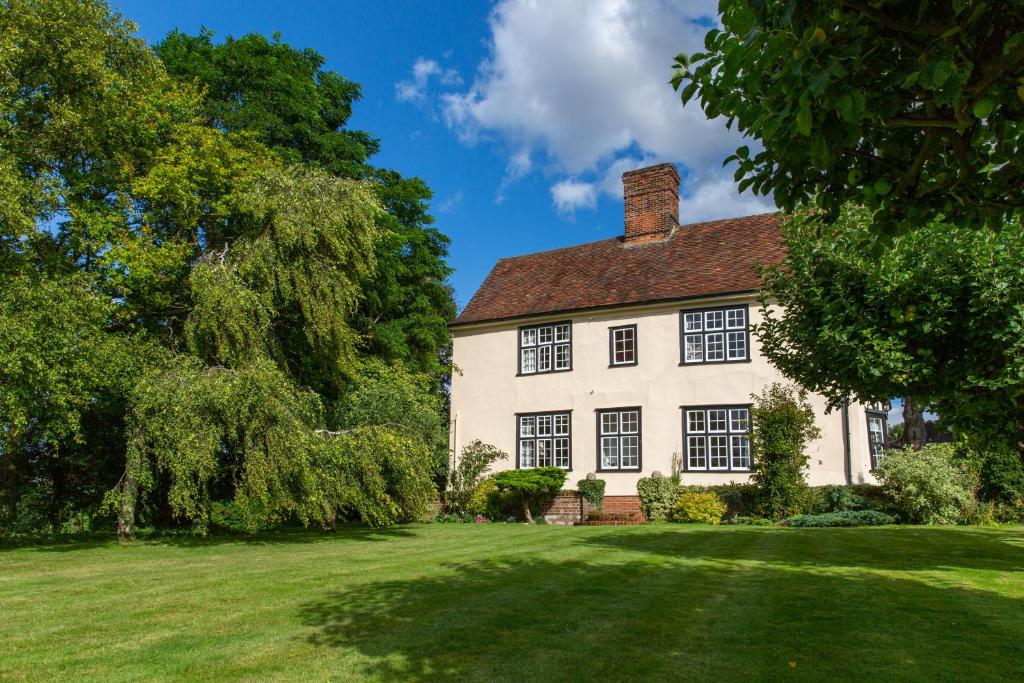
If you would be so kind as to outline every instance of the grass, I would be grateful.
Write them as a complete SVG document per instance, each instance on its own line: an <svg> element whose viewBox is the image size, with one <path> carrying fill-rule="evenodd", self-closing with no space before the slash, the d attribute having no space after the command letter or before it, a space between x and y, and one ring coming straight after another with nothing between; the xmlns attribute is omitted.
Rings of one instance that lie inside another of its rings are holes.
<svg viewBox="0 0 1024 683"><path fill-rule="evenodd" d="M156 541L126 546L103 542L46 546L0 551L0 679L101 681L158 680L540 679L893 680L1007 680L1024 678L1024 528L928 528L805 529L665 526L572 528L497 524L412 526L379 531L348 529L333 535L294 532L243 539Z"/></svg>

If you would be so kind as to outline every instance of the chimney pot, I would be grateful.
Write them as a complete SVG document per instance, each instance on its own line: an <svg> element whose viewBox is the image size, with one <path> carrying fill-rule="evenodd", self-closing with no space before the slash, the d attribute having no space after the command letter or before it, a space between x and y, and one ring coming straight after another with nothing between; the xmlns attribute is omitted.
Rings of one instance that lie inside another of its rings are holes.
<svg viewBox="0 0 1024 683"><path fill-rule="evenodd" d="M625 172L622 177L625 211L625 243L631 243L661 239L667 235L678 224L680 176L673 164L665 163Z"/></svg>

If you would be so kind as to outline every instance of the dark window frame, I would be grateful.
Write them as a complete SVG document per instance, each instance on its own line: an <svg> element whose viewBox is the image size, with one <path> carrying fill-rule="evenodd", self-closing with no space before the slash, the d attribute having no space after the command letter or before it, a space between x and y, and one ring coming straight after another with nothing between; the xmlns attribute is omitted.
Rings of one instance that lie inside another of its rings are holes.
<svg viewBox="0 0 1024 683"><path fill-rule="evenodd" d="M682 471L687 472L712 473L751 473L755 471L756 465L753 458L752 445L752 404L713 404L711 405L688 405L680 406L682 425ZM708 441L709 436L726 436L728 448L727 460L728 467L724 469L712 469L710 449ZM731 438L735 436L747 435L748 441L748 451L751 465L747 468L733 468L733 460ZM702 468L696 468L690 467L689 449L689 436L698 436L704 438L705 450L704 456L706 465ZM712 432L708 429L707 416L707 410L722 410L726 410L726 430L722 432ZM704 411L705 428L703 432L695 433L688 432L687 411ZM731 415L729 411L736 409L747 409L747 429L742 432L733 431L731 427Z"/></svg>
<svg viewBox="0 0 1024 683"><path fill-rule="evenodd" d="M733 305L704 307L699 308L679 309L679 366L696 366L735 363L748 363L752 361L750 337L750 325L749 304L737 304ZM728 332L744 332L745 358L728 359ZM722 333L723 352L724 356L722 360L707 360L707 335ZM687 335L701 335L702 361L686 361L686 339ZM706 331L706 313L722 311L723 323L721 330ZM744 328L727 328L728 310L744 310ZM685 328L685 315L701 313L701 330L697 332L687 332Z"/></svg>
<svg viewBox="0 0 1024 683"><path fill-rule="evenodd" d="M573 368L573 326L571 320L560 320L551 322L519 326L517 330L517 376L526 376L545 375L560 372L570 372ZM535 361L536 370L532 372L523 372L523 348L541 349L541 346L551 346L551 370L539 370L540 363L539 350ZM564 344L568 346L568 367L556 369L556 347ZM569 333L567 342L554 342L554 329L561 325L568 326ZM523 333L528 330L535 330L539 341L534 346L523 346ZM540 328L552 327L552 342L548 344L541 344L539 340Z"/></svg>
<svg viewBox="0 0 1024 683"><path fill-rule="evenodd" d="M535 442L542 438L550 438L552 442L552 449L554 449L554 438L568 438L568 468L562 468L567 472L573 472L573 446L572 409L566 410L553 410L534 412L515 413L515 428L516 440L515 463L516 469L537 469L539 465L524 468L521 463L521 443L523 439L520 418L527 417L552 416L552 433L550 437L539 437L537 433L536 420L534 424L534 436L526 438ZM554 435L554 420L556 415L568 415L568 433L563 437ZM537 449L535 444L534 453L534 460L537 461ZM552 460L554 460L554 451L552 451Z"/></svg>
<svg viewBox="0 0 1024 683"><path fill-rule="evenodd" d="M637 324L632 324L609 327L609 367L628 367L638 365L638 339ZM633 360L628 362L615 362L615 333L622 330L632 330L633 336L633 345L632 350Z"/></svg>
<svg viewBox="0 0 1024 683"><path fill-rule="evenodd" d="M869 451L870 471L875 472L888 447L888 432L887 417L885 412L881 410L870 408L865 408L865 426L867 431L867 435ZM874 450L875 443L872 438L870 422L871 418L876 418L881 421L882 429L882 435L881 452L880 457L876 457Z"/></svg>
<svg viewBox="0 0 1024 683"><path fill-rule="evenodd" d="M622 407L595 409L596 421L596 473L638 473L643 471L643 451L642 442L643 422L641 406L626 406ZM618 439L619 466L615 468L604 468L602 462L601 442L603 437L614 437ZM622 450L621 441L624 437L637 436L637 467L622 467ZM618 421L619 427L615 435L601 434L601 418L603 414L619 413ZM637 430L635 435L631 433L622 433L621 428L621 412L637 412Z"/></svg>

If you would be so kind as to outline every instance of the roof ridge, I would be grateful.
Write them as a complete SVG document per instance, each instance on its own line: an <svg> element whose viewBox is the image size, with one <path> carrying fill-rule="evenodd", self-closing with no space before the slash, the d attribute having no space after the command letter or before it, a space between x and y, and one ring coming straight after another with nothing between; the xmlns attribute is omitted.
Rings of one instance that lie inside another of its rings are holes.
<svg viewBox="0 0 1024 683"><path fill-rule="evenodd" d="M504 257L499 257L497 262L509 261L534 256L553 253L607 242L622 241L622 236L617 236L593 241L559 247L551 249Z"/></svg>

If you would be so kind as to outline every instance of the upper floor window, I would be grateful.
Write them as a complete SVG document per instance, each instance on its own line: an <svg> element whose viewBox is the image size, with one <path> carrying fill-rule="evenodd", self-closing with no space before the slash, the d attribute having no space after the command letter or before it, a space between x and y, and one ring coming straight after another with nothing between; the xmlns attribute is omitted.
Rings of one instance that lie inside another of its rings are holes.
<svg viewBox="0 0 1024 683"><path fill-rule="evenodd" d="M877 468L884 456L885 446L885 418L884 413L872 411L867 411L867 420L871 465L872 471Z"/></svg>
<svg viewBox="0 0 1024 683"><path fill-rule="evenodd" d="M641 412L639 407L622 408L597 411L599 462L598 471L621 470L641 470Z"/></svg>
<svg viewBox="0 0 1024 683"><path fill-rule="evenodd" d="M748 406L713 406L709 407L683 407L683 427L684 463L688 471L748 471L752 469L752 463L749 434L750 428L750 412Z"/></svg>
<svg viewBox="0 0 1024 683"><path fill-rule="evenodd" d="M516 415L517 437L517 467L521 469L540 467L559 467L567 470L571 469L571 413L567 411L557 412L522 414Z"/></svg>
<svg viewBox="0 0 1024 683"><path fill-rule="evenodd" d="M533 374L571 370L572 364L571 341L571 323L567 321L549 324L528 326L519 328L519 374Z"/></svg>
<svg viewBox="0 0 1024 683"><path fill-rule="evenodd" d="M637 365L637 326L634 324L609 328L610 366Z"/></svg>
<svg viewBox="0 0 1024 683"><path fill-rule="evenodd" d="M681 341L681 357L684 364L740 362L749 360L748 305L728 307L680 311Z"/></svg>

